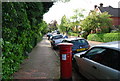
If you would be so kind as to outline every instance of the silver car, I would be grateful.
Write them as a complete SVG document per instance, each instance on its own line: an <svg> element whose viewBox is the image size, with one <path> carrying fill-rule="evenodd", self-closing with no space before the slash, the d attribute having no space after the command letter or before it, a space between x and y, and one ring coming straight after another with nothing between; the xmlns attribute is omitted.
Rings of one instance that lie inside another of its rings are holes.
<svg viewBox="0 0 120 81"><path fill-rule="evenodd" d="M74 55L74 60L77 65L76 65L80 73L84 76L89 80L94 80L92 79L100 81L106 80L105 81L107 80L110 81L116 80L114 81L120 81L120 41L116 41L116 42L105 43L100 45L97 45L93 47L87 51L79 53Z"/></svg>

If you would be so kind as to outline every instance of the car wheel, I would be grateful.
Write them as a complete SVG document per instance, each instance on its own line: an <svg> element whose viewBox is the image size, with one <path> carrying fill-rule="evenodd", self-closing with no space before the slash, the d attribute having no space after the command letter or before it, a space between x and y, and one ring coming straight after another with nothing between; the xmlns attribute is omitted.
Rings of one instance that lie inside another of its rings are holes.
<svg viewBox="0 0 120 81"><path fill-rule="evenodd" d="M53 49L56 50L56 48L57 47L53 46Z"/></svg>

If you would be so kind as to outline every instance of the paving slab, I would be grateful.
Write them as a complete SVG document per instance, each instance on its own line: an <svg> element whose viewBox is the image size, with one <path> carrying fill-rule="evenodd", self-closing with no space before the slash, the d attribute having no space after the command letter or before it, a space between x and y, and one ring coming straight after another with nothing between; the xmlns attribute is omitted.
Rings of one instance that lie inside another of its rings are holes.
<svg viewBox="0 0 120 81"><path fill-rule="evenodd" d="M29 58L24 60L24 61L21 65L21 67L19 71L14 73L13 77L15 78L13 79L47 79L45 80L50 79L48 80L53 79L59 79L60 77L60 73L59 62L58 58L54 53L51 47L50 43L45 36L44 38L43 36L43 40L36 45L36 46L29 55Z"/></svg>

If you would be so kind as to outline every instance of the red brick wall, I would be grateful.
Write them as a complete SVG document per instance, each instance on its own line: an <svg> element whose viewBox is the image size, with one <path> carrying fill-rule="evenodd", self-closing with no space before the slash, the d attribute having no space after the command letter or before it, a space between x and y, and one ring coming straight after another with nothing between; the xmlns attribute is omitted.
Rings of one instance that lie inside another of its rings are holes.
<svg viewBox="0 0 120 81"><path fill-rule="evenodd" d="M113 25L120 25L120 17L109 17L113 19L112 21Z"/></svg>

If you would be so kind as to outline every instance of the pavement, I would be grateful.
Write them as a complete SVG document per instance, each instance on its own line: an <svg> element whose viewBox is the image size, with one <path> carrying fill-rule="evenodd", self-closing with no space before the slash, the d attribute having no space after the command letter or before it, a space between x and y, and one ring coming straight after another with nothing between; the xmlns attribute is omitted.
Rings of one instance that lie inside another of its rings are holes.
<svg viewBox="0 0 120 81"><path fill-rule="evenodd" d="M40 81L59 81L60 77L60 64L59 57L51 47L50 43L45 36L44 38L43 36L43 40L39 43L37 44L35 48L34 47L32 51L29 55L29 58L24 60L24 61L21 65L21 67L19 71L14 73L13 76L14 80L16 80L16 79L20 81L24 81L22 80L26 81L26 80L30 81L28 80L37 81L35 80ZM85 81L84 79L80 78L79 79L80 75L79 76L78 72L76 72L73 68L72 77L72 81ZM88 42L92 45L101 44L101 42L89 41Z"/></svg>
<svg viewBox="0 0 120 81"><path fill-rule="evenodd" d="M32 81L36 80L41 81L44 79L44 80L53 81L53 79L55 80L56 78L56 80L60 78L60 70L59 65L60 67L58 57L56 56L51 48L51 46L49 42L45 36L42 41L36 45L36 46L29 55L29 58L24 60L24 61L21 65L21 67L19 71L14 73L13 75L14 79L16 79L20 81L26 80L30 81L28 80L34 80Z"/></svg>

